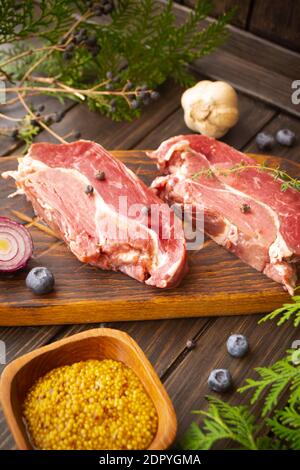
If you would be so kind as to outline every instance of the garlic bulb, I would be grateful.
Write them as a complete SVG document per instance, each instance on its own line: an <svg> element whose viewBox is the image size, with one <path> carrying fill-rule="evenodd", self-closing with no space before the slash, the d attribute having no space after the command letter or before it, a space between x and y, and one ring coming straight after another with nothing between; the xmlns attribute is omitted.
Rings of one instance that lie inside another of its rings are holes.
<svg viewBox="0 0 300 470"><path fill-rule="evenodd" d="M236 124L239 118L238 103L238 98L236 92L228 83L220 81L211 82L213 81L204 80L199 82L193 87L184 92L181 99L181 103L184 110L184 119L187 126L191 129L209 137L219 138L226 134L228 130Z"/></svg>

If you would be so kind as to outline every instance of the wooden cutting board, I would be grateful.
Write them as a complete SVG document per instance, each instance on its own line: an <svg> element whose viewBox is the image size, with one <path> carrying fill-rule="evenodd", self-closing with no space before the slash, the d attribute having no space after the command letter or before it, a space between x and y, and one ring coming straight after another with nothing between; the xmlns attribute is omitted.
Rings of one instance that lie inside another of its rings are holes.
<svg viewBox="0 0 300 470"><path fill-rule="evenodd" d="M243 263L211 240L207 239L202 250L189 252L189 271L179 287L168 290L162 290L144 285L120 273L105 271L80 263L61 241L39 229L34 223L28 223L35 245L34 255L27 269L11 275L0 275L0 325L33 325L102 322L172 318L177 317L206 316L259 313L270 311L289 299L282 287ZM38 265L47 267L54 273L56 281L56 291L46 296L35 297L25 286L25 279L28 269ZM34 216L31 206L22 195L8 200L7 196L15 189L13 181L0 180L1 214L21 220L14 210L24 215L31 221ZM149 185L157 174L155 166L141 150L112 152ZM300 165L280 158L253 155L258 161L280 166L296 177L300 175ZM16 157L0 157L0 172L17 168Z"/></svg>

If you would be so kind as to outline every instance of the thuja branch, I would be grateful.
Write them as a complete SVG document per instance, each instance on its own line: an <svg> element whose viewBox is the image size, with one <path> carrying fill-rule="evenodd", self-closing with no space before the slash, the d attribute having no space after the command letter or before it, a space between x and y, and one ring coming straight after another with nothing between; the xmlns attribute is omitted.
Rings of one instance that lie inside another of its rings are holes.
<svg viewBox="0 0 300 470"><path fill-rule="evenodd" d="M78 89L74 88L61 84L61 87L50 87L30 86L26 86L10 87L6 88L6 93L18 93L24 91L34 91L39 93L43 92L50 93L60 93L67 94L65 93L73 94L78 96L80 95L88 97L101 96L101 95L112 96L119 96L123 97L128 96L137 96L140 92L139 88L133 91L115 90L117 91L99 91L95 89ZM153 91L151 90L145 90L145 92L150 93ZM103 86L100 83L99 86Z"/></svg>
<svg viewBox="0 0 300 470"><path fill-rule="evenodd" d="M199 29L200 22L212 11L212 0L198 0L183 26L177 26L171 0L164 3L154 0L129 0L117 2L108 1L100 2L77 0L40 0L39 5L40 13L36 14L34 1L23 2L19 10L15 8L13 0L7 0L8 8L3 10L0 20L0 43L10 43L9 49L0 51L0 75L10 77L10 82L18 84L19 88L13 90L24 97L39 93L49 93L59 99L66 96L75 100L84 97L90 109L106 114L116 120L129 120L139 115L141 107L147 105L159 95L152 92L170 76L183 85L192 83L193 79L188 70L188 64L211 52L223 42L227 36L226 27L232 14L225 15L205 29ZM42 86L37 88L33 75L37 75L50 78L59 76L59 84L55 83L51 90ZM38 47L34 48L30 42L33 37L39 40ZM11 98L7 103L14 103L17 98Z"/></svg>

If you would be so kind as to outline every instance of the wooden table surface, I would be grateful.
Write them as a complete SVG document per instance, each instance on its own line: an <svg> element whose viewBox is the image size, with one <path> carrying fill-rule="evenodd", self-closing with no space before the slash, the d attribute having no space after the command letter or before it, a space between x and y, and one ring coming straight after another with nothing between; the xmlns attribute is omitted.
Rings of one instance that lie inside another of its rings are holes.
<svg viewBox="0 0 300 470"><path fill-rule="evenodd" d="M254 376L253 367L270 364L283 355L285 350L291 346L293 340L300 339L300 333L289 323L279 328L271 322L258 326L259 316L223 317L221 309L219 318L198 318L158 321L113 323L107 324L62 326L0 328L0 340L5 341L7 350L7 362L34 349L58 339L90 328L108 326L126 331L136 340L149 358L166 387L175 406L179 423L178 438L182 435L194 418L190 411L194 409L202 409L206 406L205 395L209 393L207 382L208 373L215 367L230 367L236 387L240 386L246 377ZM225 136L224 141L243 151L256 152L255 137L259 131L264 130L274 133L280 128L287 127L295 131L298 136L297 144L292 148L277 146L272 153L300 162L300 105L293 105L291 99L292 81L300 78L300 55L232 27L230 40L217 52L195 64L194 69L198 79L224 79L232 83L238 91L241 115L239 123ZM179 133L187 133L180 104L181 88L169 81L161 90L161 98L143 111L141 118L130 123L125 122L115 123L107 118L89 111L86 106L67 102L63 105L49 97L39 98L39 102L44 102L48 112L65 109L66 115L61 122L53 125L54 130L65 136L74 131L80 131L83 138L94 140L109 149L155 148L162 140ZM243 360L234 360L226 353L225 342L231 332L246 334L250 342L251 352ZM0 410L0 449L14 449L15 445ZM1 155L21 153L18 144L9 137L1 137ZM233 391L226 399L237 404L245 398ZM19 116L22 111L17 105L9 110L11 116ZM196 347L190 351L185 347L188 339L195 339ZM36 141L54 140L48 134L41 132ZM178 6L177 11L179 17L185 17L185 9Z"/></svg>

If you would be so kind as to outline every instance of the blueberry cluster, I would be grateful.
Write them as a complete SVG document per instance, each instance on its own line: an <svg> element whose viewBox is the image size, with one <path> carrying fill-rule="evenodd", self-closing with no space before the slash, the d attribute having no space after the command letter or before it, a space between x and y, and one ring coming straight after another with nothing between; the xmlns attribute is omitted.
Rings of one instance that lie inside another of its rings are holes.
<svg viewBox="0 0 300 470"><path fill-rule="evenodd" d="M296 133L291 130L286 128L278 130L274 139L273 135L267 132L260 132L256 137L256 143L259 150L265 151L272 150L275 145L276 140L280 145L284 146L291 147L295 144L296 140Z"/></svg>
<svg viewBox="0 0 300 470"><path fill-rule="evenodd" d="M140 107L149 105L152 100L156 100L160 97L159 92L150 89L150 87L146 84L139 86L135 87L132 82L128 81L123 88L123 90L126 94L128 100L130 104L130 108L134 110L140 108ZM106 85L106 90L114 90L114 84L119 81L119 76L114 76L112 72L110 71L106 73L106 78L110 81ZM116 99L112 99L110 102L110 112L113 113L116 111Z"/></svg>
<svg viewBox="0 0 300 470"><path fill-rule="evenodd" d="M211 390L221 393L226 392L232 388L233 384L232 378L231 374L229 370L224 368L225 369L214 369L210 374L208 380L208 385ZM235 358L241 358L246 355L249 350L249 344L247 339L244 335L238 334L231 334L227 340L226 344L227 350L230 355Z"/></svg>
<svg viewBox="0 0 300 470"><path fill-rule="evenodd" d="M136 109L142 105L146 106L150 104L151 100L155 100L159 98L159 94L157 91L153 91L149 90L149 86L147 84L143 84L141 87L137 87L135 95L130 95L132 96L131 101L131 107L132 109Z"/></svg>
<svg viewBox="0 0 300 470"><path fill-rule="evenodd" d="M81 28L72 36L72 41L66 47L63 53L63 59L68 60L72 59L75 51L76 46L83 46L91 53L94 58L100 53L101 47L98 43L97 38L93 35L89 35L87 30L85 28ZM62 42L67 41L65 37Z"/></svg>
<svg viewBox="0 0 300 470"><path fill-rule="evenodd" d="M59 123L65 116L65 111L63 110L55 112L48 113L43 111L47 110L46 109L44 104L40 104L33 110L34 112L35 118L30 119L30 125L35 126L40 126L41 121L48 126L54 123ZM15 127L11 132L11 136L14 140L18 141L18 140L22 139L21 133L20 131L22 127L22 122L19 127ZM81 132L74 130L72 133L73 138L78 139L81 137Z"/></svg>
<svg viewBox="0 0 300 470"><path fill-rule="evenodd" d="M89 9L97 16L107 15L111 13L112 12L114 8L114 4L113 0L109 0L93 1L91 0L86 2Z"/></svg>

